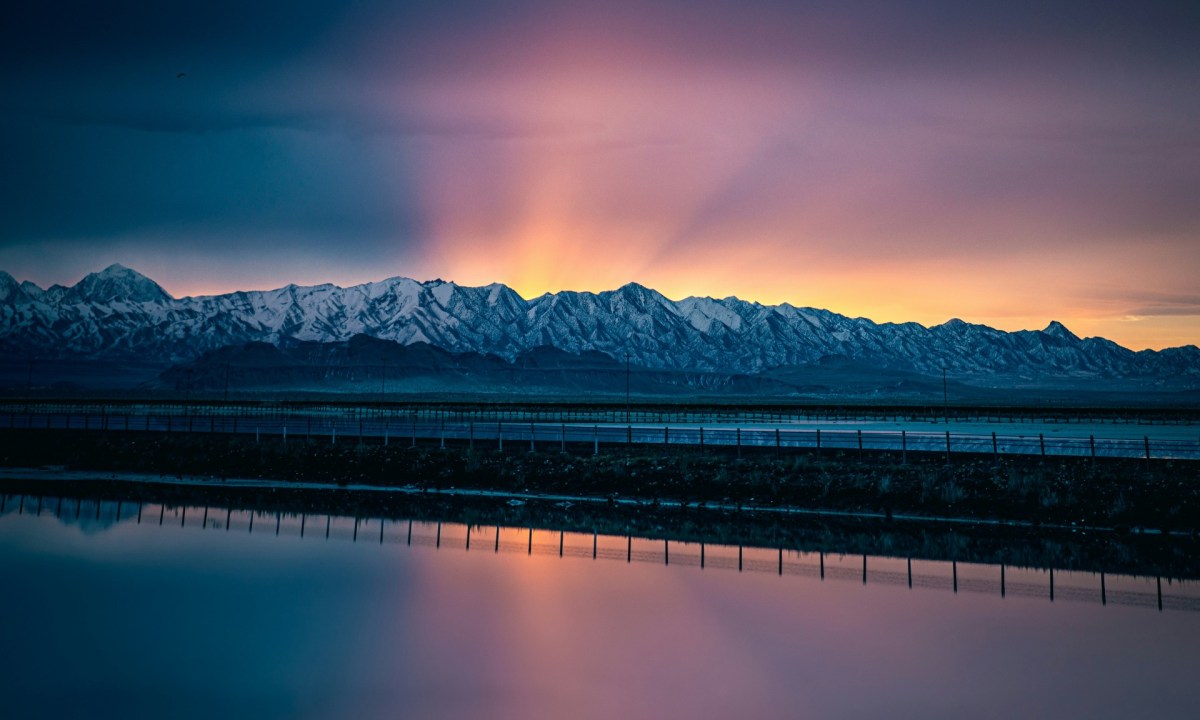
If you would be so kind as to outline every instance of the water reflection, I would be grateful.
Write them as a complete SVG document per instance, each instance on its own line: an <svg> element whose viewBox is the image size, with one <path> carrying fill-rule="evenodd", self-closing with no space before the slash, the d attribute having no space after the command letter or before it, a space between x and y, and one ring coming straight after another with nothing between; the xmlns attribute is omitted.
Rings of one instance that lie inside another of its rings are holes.
<svg viewBox="0 0 1200 720"><path fill-rule="evenodd" d="M764 543L725 541L741 532L743 537L817 538L780 529L706 524L692 514L657 532L615 532L592 516L576 522L498 522L539 516L484 508L416 508L413 512L375 514L339 511L343 494L303 506L23 494L0 497L0 699L5 717L406 718L1193 717L1200 628L1195 581L1076 569L1041 569L944 558L947 546L969 554L967 539L924 538L934 550L909 554L859 553L861 529L820 526L818 539L766 547ZM1076 556L1083 545L1055 551L1054 557ZM1145 557L1125 548L1105 557ZM916 548L894 532L890 541Z"/></svg>
<svg viewBox="0 0 1200 720"><path fill-rule="evenodd" d="M1200 611L1200 583L1170 577L1015 566L920 558L859 554L843 549L811 551L781 547L763 547L593 532L589 533L528 527L470 525L460 522L407 518L358 517L324 513L267 512L240 508L19 494L0 496L0 515L51 516L88 534L108 531L123 523L162 527L394 545L451 551L538 555L789 576L966 593L1092 603L1193 612Z"/></svg>

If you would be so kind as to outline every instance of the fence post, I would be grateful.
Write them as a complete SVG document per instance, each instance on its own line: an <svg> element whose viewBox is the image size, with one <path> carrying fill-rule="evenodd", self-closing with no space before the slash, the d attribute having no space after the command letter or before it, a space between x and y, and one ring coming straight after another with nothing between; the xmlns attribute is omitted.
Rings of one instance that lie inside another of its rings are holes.
<svg viewBox="0 0 1200 720"><path fill-rule="evenodd" d="M598 425L594 425L594 455L598 455L599 442L598 441Z"/></svg>
<svg viewBox="0 0 1200 720"><path fill-rule="evenodd" d="M1094 435L1089 435L1090 452L1091 456L1094 460L1096 456L1096 452Z"/></svg>
<svg viewBox="0 0 1200 720"><path fill-rule="evenodd" d="M282 441L284 446L288 445L287 444L287 429L286 424L283 428L282 433Z"/></svg>
<svg viewBox="0 0 1200 720"><path fill-rule="evenodd" d="M946 431L945 435L946 441L946 464L949 465L951 461L951 443L950 432Z"/></svg>
<svg viewBox="0 0 1200 720"><path fill-rule="evenodd" d="M741 441L741 437L740 426L736 430L737 453L739 458L741 457L741 448L742 446Z"/></svg>
<svg viewBox="0 0 1200 720"><path fill-rule="evenodd" d="M502 422L497 422L498 445L498 449L501 453L503 450L503 443L502 426Z"/></svg>
<svg viewBox="0 0 1200 720"><path fill-rule="evenodd" d="M994 462L998 462L998 447L997 436L994 431L991 433L992 439Z"/></svg>
<svg viewBox="0 0 1200 720"><path fill-rule="evenodd" d="M631 448L632 444L632 430L631 425L627 425L627 447Z"/></svg>
<svg viewBox="0 0 1200 720"><path fill-rule="evenodd" d="M1044 435L1041 433L1039 433L1039 440L1041 458L1046 456L1045 448Z"/></svg>
<svg viewBox="0 0 1200 720"><path fill-rule="evenodd" d="M902 464L907 464L907 452L906 435L906 431L902 430L901 434L902 446Z"/></svg>
<svg viewBox="0 0 1200 720"><path fill-rule="evenodd" d="M565 423L560 423L560 452L565 453Z"/></svg>
<svg viewBox="0 0 1200 720"><path fill-rule="evenodd" d="M858 448L860 455L863 450L862 432L860 428L857 431L857 440Z"/></svg>
<svg viewBox="0 0 1200 720"><path fill-rule="evenodd" d="M821 430L818 428L816 431L816 446L817 454L820 455L821 453Z"/></svg>
<svg viewBox="0 0 1200 720"><path fill-rule="evenodd" d="M1148 436L1144 436L1145 460L1149 461L1151 457L1150 452L1150 446Z"/></svg>
<svg viewBox="0 0 1200 720"><path fill-rule="evenodd" d="M469 449L472 450L474 449L474 423L472 420L469 424Z"/></svg>
<svg viewBox="0 0 1200 720"><path fill-rule="evenodd" d="M533 422L530 422L530 452L535 452L535 426Z"/></svg>
<svg viewBox="0 0 1200 720"><path fill-rule="evenodd" d="M777 455L781 448L781 444L780 429L776 427L775 432L775 442L777 453Z"/></svg>
<svg viewBox="0 0 1200 720"><path fill-rule="evenodd" d="M703 426L699 426L699 446L702 451L705 445L704 434L704 430Z"/></svg>

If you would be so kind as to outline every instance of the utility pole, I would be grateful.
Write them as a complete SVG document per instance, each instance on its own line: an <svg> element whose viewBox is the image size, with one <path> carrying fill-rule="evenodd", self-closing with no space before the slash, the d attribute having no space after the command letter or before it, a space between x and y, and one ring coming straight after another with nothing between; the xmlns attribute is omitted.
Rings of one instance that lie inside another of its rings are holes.
<svg viewBox="0 0 1200 720"><path fill-rule="evenodd" d="M381 405L384 401L386 391L387 359L385 355L382 362L382 375L381 380L380 401Z"/></svg>
<svg viewBox="0 0 1200 720"><path fill-rule="evenodd" d="M948 397L947 374L945 366L943 366L943 393L944 419L945 423L948 427Z"/></svg>
<svg viewBox="0 0 1200 720"><path fill-rule="evenodd" d="M34 360L31 356L28 360L27 371L27 378L25 396L25 412L28 417L30 405L32 400L32 379Z"/></svg>
<svg viewBox="0 0 1200 720"><path fill-rule="evenodd" d="M631 420L630 395L630 354L627 350L624 354L626 366L626 420L628 426Z"/></svg>
<svg viewBox="0 0 1200 720"><path fill-rule="evenodd" d="M188 368L185 371L186 380L184 405L185 403L185 416L190 416L190 396L192 388L193 375L194 371L192 368Z"/></svg>

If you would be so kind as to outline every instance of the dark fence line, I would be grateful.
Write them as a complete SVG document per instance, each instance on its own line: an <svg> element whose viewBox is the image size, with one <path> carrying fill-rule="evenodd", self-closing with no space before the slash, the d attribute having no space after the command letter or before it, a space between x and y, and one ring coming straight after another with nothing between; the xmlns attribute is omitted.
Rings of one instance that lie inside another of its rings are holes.
<svg viewBox="0 0 1200 720"><path fill-rule="evenodd" d="M1200 442L1152 439L1146 436L1132 438L1046 437L1044 433L1025 435L897 431L735 427L692 425L600 424L425 419L417 417L325 416L279 417L267 415L127 414L18 414L0 414L0 430L69 430L119 432L253 434L256 440L401 443L476 448L550 450L599 453L603 449L683 446L745 451L787 451L895 453L905 462L909 453L944 454L948 463L954 455L1035 456L1200 460Z"/></svg>
<svg viewBox="0 0 1200 720"><path fill-rule="evenodd" d="M977 422L1018 424L1031 423L1059 424L1184 425L1200 422L1200 409L1017 408L958 406L832 406L786 405L769 406L624 404L612 403L561 403L530 404L507 402L485 403L254 401L165 400L161 401L18 401L0 401L0 413L40 415L45 414L183 415L200 417L229 416L272 418L342 417L388 419L415 417L419 420L533 422L649 423L655 424L732 422L771 423L826 421L929 422L933 424Z"/></svg>
<svg viewBox="0 0 1200 720"><path fill-rule="evenodd" d="M1193 584L1167 578L1165 592L1163 578L959 562L870 555L852 555L779 547L765 547L671 540L665 538L561 531L522 527L469 525L418 520L252 511L220 507L157 504L0 493L0 515L51 515L65 522L122 523L202 531L260 533L298 540L336 540L367 544L416 546L440 550L549 556L759 573L936 590L1093 603L1200 612L1200 597Z"/></svg>

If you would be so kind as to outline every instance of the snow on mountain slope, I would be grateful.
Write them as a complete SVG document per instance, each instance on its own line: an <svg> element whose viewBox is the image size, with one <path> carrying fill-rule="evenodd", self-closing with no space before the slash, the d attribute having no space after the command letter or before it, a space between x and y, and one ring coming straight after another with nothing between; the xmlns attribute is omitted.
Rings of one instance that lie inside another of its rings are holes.
<svg viewBox="0 0 1200 720"><path fill-rule="evenodd" d="M8 356L133 358L181 362L222 347L250 342L280 343L286 341L341 342L360 334L407 344L426 342L449 351L494 354L510 359L541 345L576 353L596 350L643 367L755 374L774 367L812 364L827 356L842 356L888 368L940 374L944 368L954 376L1038 381L1055 378L1140 378L1189 386L1200 385L1200 349L1190 346L1160 351L1134 352L1101 338L1080 339L1056 321L1041 331L1006 332L956 319L930 328L914 323L876 323L823 310L789 305L768 306L731 297L722 299L691 297L676 301L635 283L601 293L563 291L526 300L504 284L468 288L440 280L422 282L400 277L344 288L329 284L174 299L151 279L116 264L67 288L56 286L44 290L0 271L0 350Z"/></svg>

